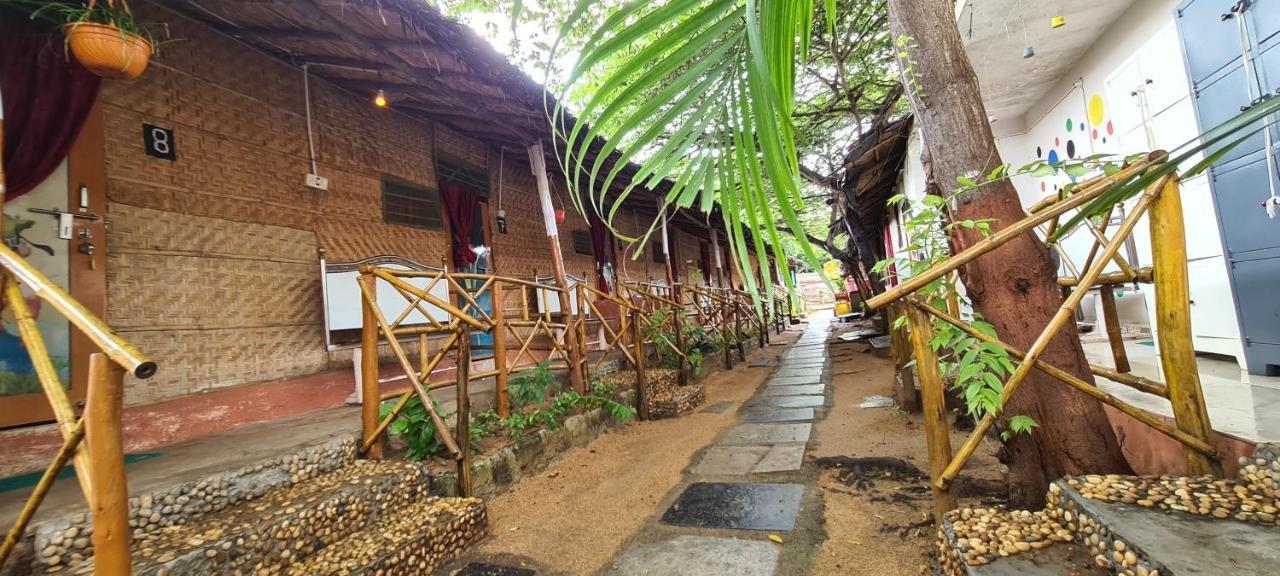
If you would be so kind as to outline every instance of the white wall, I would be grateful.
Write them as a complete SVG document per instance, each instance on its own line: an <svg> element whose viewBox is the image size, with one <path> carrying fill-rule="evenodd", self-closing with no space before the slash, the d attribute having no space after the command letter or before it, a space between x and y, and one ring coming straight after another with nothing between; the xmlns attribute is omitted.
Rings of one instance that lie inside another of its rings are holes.
<svg viewBox="0 0 1280 576"><path fill-rule="evenodd" d="M994 126L1003 160L1017 167L1051 154L1066 160L1070 142L1076 159L1098 153L1129 154L1161 148L1171 149L1197 136L1197 123L1173 13L1180 0L1138 0L1043 98L1031 107L1025 117L1007 122L1002 135L999 120ZM1191 285L1194 340L1196 350L1232 355L1242 359L1242 348L1217 222L1206 174L1182 182ZM1041 179L1025 176L1014 179L1024 204L1028 206L1071 180L1064 174ZM1154 307L1152 287L1143 285L1141 299L1122 299L1122 319L1130 323L1146 324ZM1149 227L1143 218L1133 235L1137 258L1136 266L1151 265ZM1079 232L1062 243L1070 258L1080 267L1093 239ZM1145 300L1146 307L1135 305Z"/></svg>

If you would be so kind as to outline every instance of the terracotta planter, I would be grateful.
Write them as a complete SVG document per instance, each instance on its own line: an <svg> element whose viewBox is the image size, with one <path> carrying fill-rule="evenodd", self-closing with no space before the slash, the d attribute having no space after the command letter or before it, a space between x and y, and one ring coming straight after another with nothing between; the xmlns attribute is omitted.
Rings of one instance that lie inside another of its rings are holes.
<svg viewBox="0 0 1280 576"><path fill-rule="evenodd" d="M145 70L152 54L152 45L144 38L134 33L122 33L118 27L103 24L86 22L67 23L62 28L68 42L71 52L82 65L91 72L104 78L131 79L139 77Z"/></svg>

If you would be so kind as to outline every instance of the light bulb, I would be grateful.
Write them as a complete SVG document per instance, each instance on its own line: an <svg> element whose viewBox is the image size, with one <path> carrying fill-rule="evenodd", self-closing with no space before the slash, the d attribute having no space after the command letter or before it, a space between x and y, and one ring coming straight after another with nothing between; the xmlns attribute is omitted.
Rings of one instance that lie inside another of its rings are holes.
<svg viewBox="0 0 1280 576"><path fill-rule="evenodd" d="M376 94L373 101L376 107L383 108L388 106L388 100L383 89L379 89Z"/></svg>

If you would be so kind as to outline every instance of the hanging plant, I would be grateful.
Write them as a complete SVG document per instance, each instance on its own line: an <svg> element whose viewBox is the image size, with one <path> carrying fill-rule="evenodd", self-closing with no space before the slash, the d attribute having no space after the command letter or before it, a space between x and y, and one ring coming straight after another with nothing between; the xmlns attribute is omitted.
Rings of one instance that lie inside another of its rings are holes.
<svg viewBox="0 0 1280 576"><path fill-rule="evenodd" d="M89 71L104 78L135 79L144 72L153 53L154 43L150 33L136 22L125 0L89 0L85 2L38 2L39 8L32 13L32 18L44 17L61 22L68 51Z"/></svg>

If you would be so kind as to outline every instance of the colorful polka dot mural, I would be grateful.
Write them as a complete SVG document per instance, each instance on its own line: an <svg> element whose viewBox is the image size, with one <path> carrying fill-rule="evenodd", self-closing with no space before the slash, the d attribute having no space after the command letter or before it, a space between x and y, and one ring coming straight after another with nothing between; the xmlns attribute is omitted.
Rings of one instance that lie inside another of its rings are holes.
<svg viewBox="0 0 1280 576"><path fill-rule="evenodd" d="M1106 106L1103 98L1100 94L1096 94L1091 95L1088 101L1088 117L1091 124L1096 127L1101 126L1105 118Z"/></svg>

